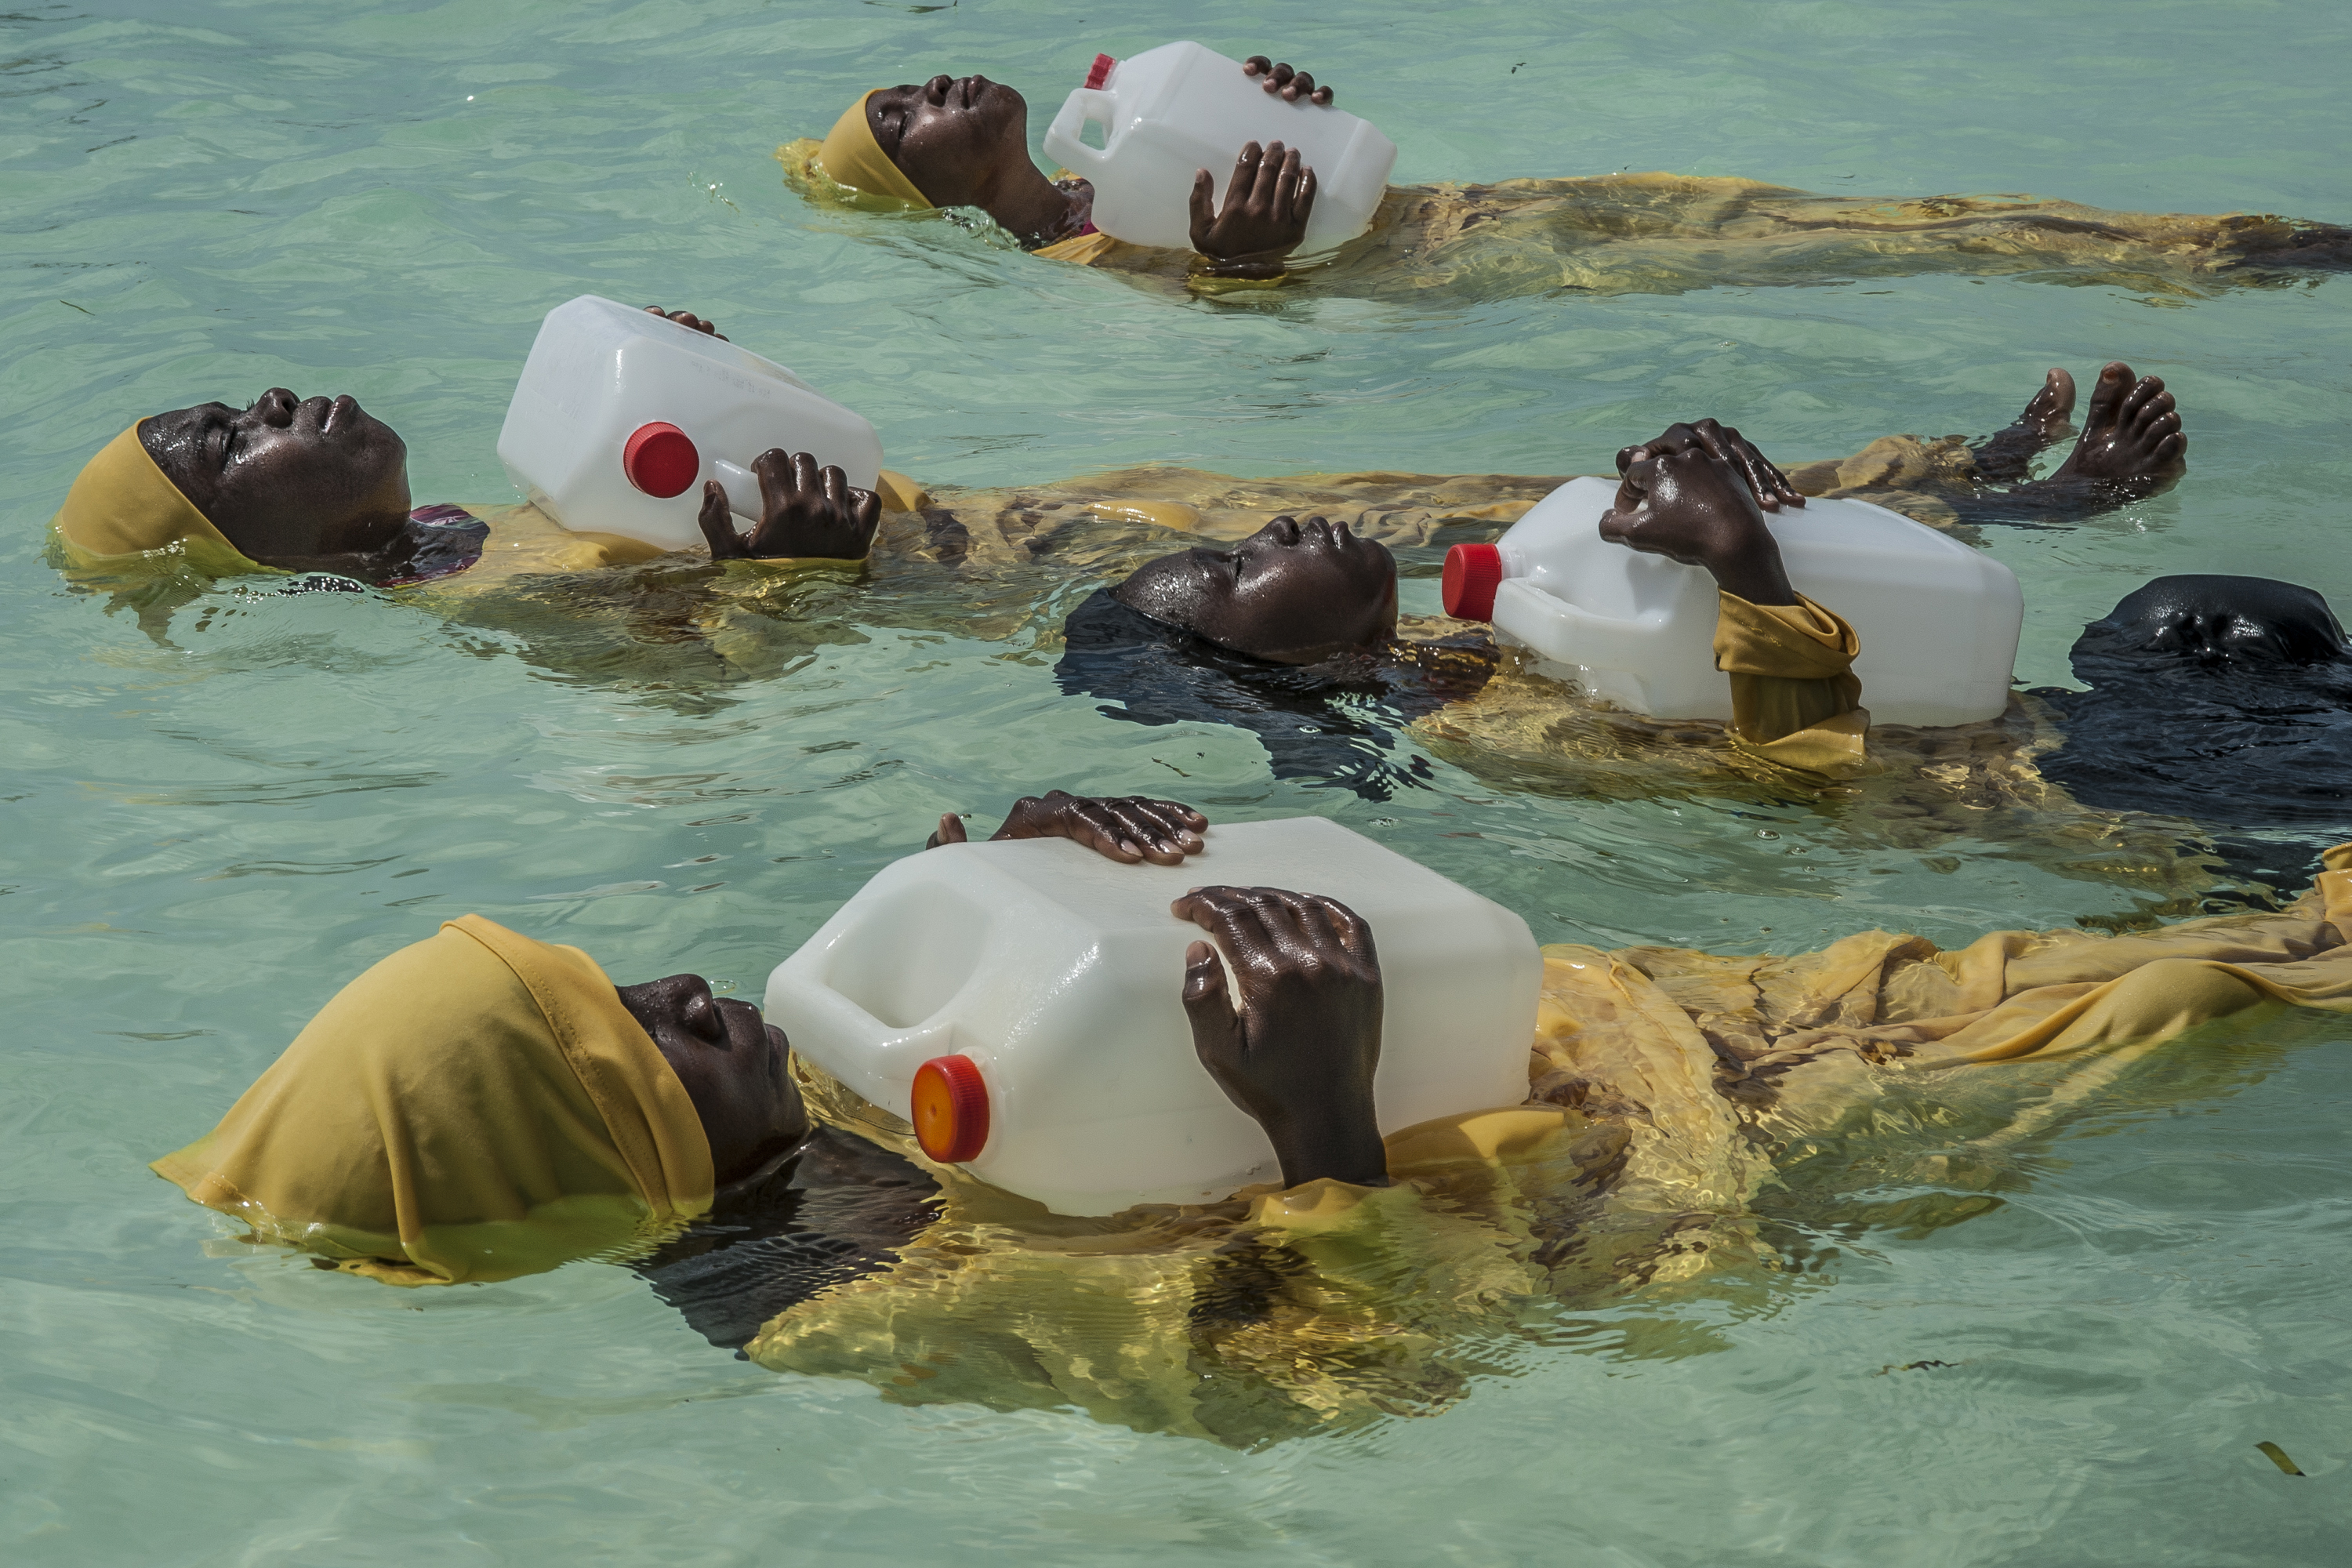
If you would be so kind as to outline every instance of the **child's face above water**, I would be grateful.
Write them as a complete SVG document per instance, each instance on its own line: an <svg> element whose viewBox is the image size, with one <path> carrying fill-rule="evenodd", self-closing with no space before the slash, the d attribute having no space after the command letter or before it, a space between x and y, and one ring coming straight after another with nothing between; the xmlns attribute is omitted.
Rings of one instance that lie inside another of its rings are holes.
<svg viewBox="0 0 2352 1568"><path fill-rule="evenodd" d="M1353 537L1344 524L1280 516L1256 533L1224 550L1200 548L1149 563L1113 592L1129 607L1229 648L1276 662L1307 665L1351 648L1377 646L1394 633L1397 607L1395 563L1384 545Z"/></svg>
<svg viewBox="0 0 2352 1568"><path fill-rule="evenodd" d="M867 121L880 148L937 206L986 205L1009 156L1027 163L1025 100L1013 88L975 74L953 79L941 75L919 85L908 84L876 91L866 100Z"/></svg>
<svg viewBox="0 0 2352 1568"><path fill-rule="evenodd" d="M303 564L316 560L378 550L404 529L411 504L403 440L348 395L299 399L288 389L272 387L242 412L215 402L150 417L141 427L141 442L170 479L246 555L268 564Z"/></svg>

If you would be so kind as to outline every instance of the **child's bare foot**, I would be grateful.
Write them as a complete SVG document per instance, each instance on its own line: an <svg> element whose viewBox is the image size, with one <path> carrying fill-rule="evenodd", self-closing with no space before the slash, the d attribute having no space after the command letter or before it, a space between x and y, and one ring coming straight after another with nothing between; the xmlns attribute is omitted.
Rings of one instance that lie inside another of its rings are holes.
<svg viewBox="0 0 2352 1568"><path fill-rule="evenodd" d="M2074 379L2063 367L2050 369L2042 384L2012 424L1973 448L1979 477L1990 482L2010 483L2026 479L2032 459L2046 447L2072 432L2070 419L2077 398Z"/></svg>
<svg viewBox="0 0 2352 1568"><path fill-rule="evenodd" d="M2002 490L1984 489L1953 501L1964 521L2040 526L2039 520L2069 521L2090 517L2166 489L2184 471L2187 443L2174 399L2158 377L2137 378L2128 365L2116 361L2104 367L2089 398L2081 436L2065 462L2047 479ZM1994 437L1987 447L2017 435L2011 449L2025 445L2025 433L2038 421L2054 436L2072 399L2073 384L2063 371L2053 371L2016 426ZM1979 450L1979 475L1994 480L2004 476ZM2011 472L2022 475L2021 460Z"/></svg>
<svg viewBox="0 0 2352 1568"><path fill-rule="evenodd" d="M2118 492L2118 500L2154 494L2174 481L2184 469L2187 443L2174 399L2158 376L2137 378L2128 365L2116 361L2104 368L2090 397L2083 431L2073 453L2046 483L2050 485L2103 486Z"/></svg>

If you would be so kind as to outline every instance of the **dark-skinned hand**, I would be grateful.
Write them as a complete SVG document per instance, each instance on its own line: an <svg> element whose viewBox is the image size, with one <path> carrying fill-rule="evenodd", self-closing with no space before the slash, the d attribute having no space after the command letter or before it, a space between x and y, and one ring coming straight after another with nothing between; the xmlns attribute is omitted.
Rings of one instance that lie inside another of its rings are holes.
<svg viewBox="0 0 2352 1568"><path fill-rule="evenodd" d="M1192 244L1196 251L1213 261L1215 275L1239 278L1279 276L1283 259L1303 238L1315 203L1316 179L1312 169L1302 168L1298 153L1278 142L1264 148L1251 141L1238 155L1222 212L1212 209L1213 182L1209 170L1198 170L1190 199Z"/></svg>
<svg viewBox="0 0 2352 1568"><path fill-rule="evenodd" d="M1745 478L1751 493L1764 511L1775 511L1784 505L1801 508L1807 503L1783 473L1734 427L1724 426L1710 417L1696 422L1678 422L1640 447L1621 449L1617 457L1618 470L1622 476L1634 453L1643 451L1656 457L1699 447L1738 469Z"/></svg>
<svg viewBox="0 0 2352 1568"><path fill-rule="evenodd" d="M1173 915L1199 925L1221 944L1241 996L1236 1009L1216 946L1197 940L1188 948L1182 997L1200 1060L1222 1089L1265 1130L1276 1153L1286 1186L1326 1177L1361 1185L1387 1185L1385 1156L1374 1112L1373 1082L1381 1047L1383 989L1371 929L1335 900L1272 889L1213 886L1194 889L1171 905Z"/></svg>
<svg viewBox="0 0 2352 1568"><path fill-rule="evenodd" d="M1107 858L1128 865L1142 860L1172 867L1205 847L1200 834L1210 826L1204 815L1183 804L1139 796L1113 798L1080 797L1058 790L1017 801L991 841L1059 837L1083 844ZM968 841L965 827L958 815L943 814L926 848Z"/></svg>
<svg viewBox="0 0 2352 1568"><path fill-rule="evenodd" d="M1289 64L1270 61L1266 56L1252 56L1244 65L1244 76L1262 79L1263 90L1294 102L1304 97L1315 105L1328 106L1333 102L1333 89L1327 86L1318 88L1310 74L1296 70Z"/></svg>
<svg viewBox="0 0 2352 1568"><path fill-rule="evenodd" d="M645 307L646 312L723 341L731 341L718 332L714 323L685 310L669 311L657 305Z"/></svg>
<svg viewBox="0 0 2352 1568"><path fill-rule="evenodd" d="M1599 520L1603 540L1707 569L1722 590L1759 605L1789 605L1797 602L1783 568L1779 547L1764 521L1748 473L1699 441L1673 443L1661 454L1645 446L1627 448L1618 456L1622 479L1613 507Z"/></svg>
<svg viewBox="0 0 2352 1568"><path fill-rule="evenodd" d="M750 533L738 533L725 490L715 479L705 482L698 521L715 560L799 558L860 560L866 555L880 518L880 500L874 492L849 486L843 469L829 465L820 468L813 455L771 448L750 465L761 485L762 517Z"/></svg>

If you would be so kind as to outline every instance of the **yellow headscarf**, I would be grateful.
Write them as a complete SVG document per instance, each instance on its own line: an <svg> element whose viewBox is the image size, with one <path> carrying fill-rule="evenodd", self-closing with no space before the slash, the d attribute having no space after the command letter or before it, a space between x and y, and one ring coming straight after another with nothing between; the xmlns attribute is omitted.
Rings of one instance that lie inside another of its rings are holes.
<svg viewBox="0 0 2352 1568"><path fill-rule="evenodd" d="M707 1137L685 1089L595 963L577 948L539 942L472 914L383 959L337 994L205 1138L152 1164L195 1200L248 1223L261 1239L291 1245L391 1284L417 1285L507 1279L645 1241L650 1232L707 1210L715 1181Z"/></svg>
<svg viewBox="0 0 2352 1568"><path fill-rule="evenodd" d="M79 564L176 548L214 569L257 569L171 481L142 446L136 423L95 455L78 476L52 527Z"/></svg>
<svg viewBox="0 0 2352 1568"><path fill-rule="evenodd" d="M922 209L936 206L881 149L872 132L866 109L871 91L862 95L845 110L809 160L817 173L862 197L887 199Z"/></svg>

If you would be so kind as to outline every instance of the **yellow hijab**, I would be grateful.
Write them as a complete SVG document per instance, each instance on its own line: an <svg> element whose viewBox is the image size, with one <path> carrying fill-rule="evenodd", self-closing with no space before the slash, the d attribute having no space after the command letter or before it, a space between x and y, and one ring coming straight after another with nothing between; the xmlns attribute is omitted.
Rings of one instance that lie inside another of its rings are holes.
<svg viewBox="0 0 2352 1568"><path fill-rule="evenodd" d="M197 1201L248 1223L259 1239L295 1246L352 1271L400 1286L496 1280L550 1269L569 1259L624 1247L709 1208L714 1178L708 1140L686 1090L597 964L578 948L540 942L471 914L381 961L338 993L208 1135L151 1166Z"/></svg>
<svg viewBox="0 0 2352 1568"><path fill-rule="evenodd" d="M144 448L138 433L143 420L119 435L89 461L77 478L52 527L79 565L173 549L217 570L262 570L244 556L180 491Z"/></svg>
<svg viewBox="0 0 2352 1568"><path fill-rule="evenodd" d="M936 206L881 149L872 132L866 110L871 90L852 103L806 162L814 171L858 197L884 200L919 208ZM789 162L797 143L779 152Z"/></svg>

